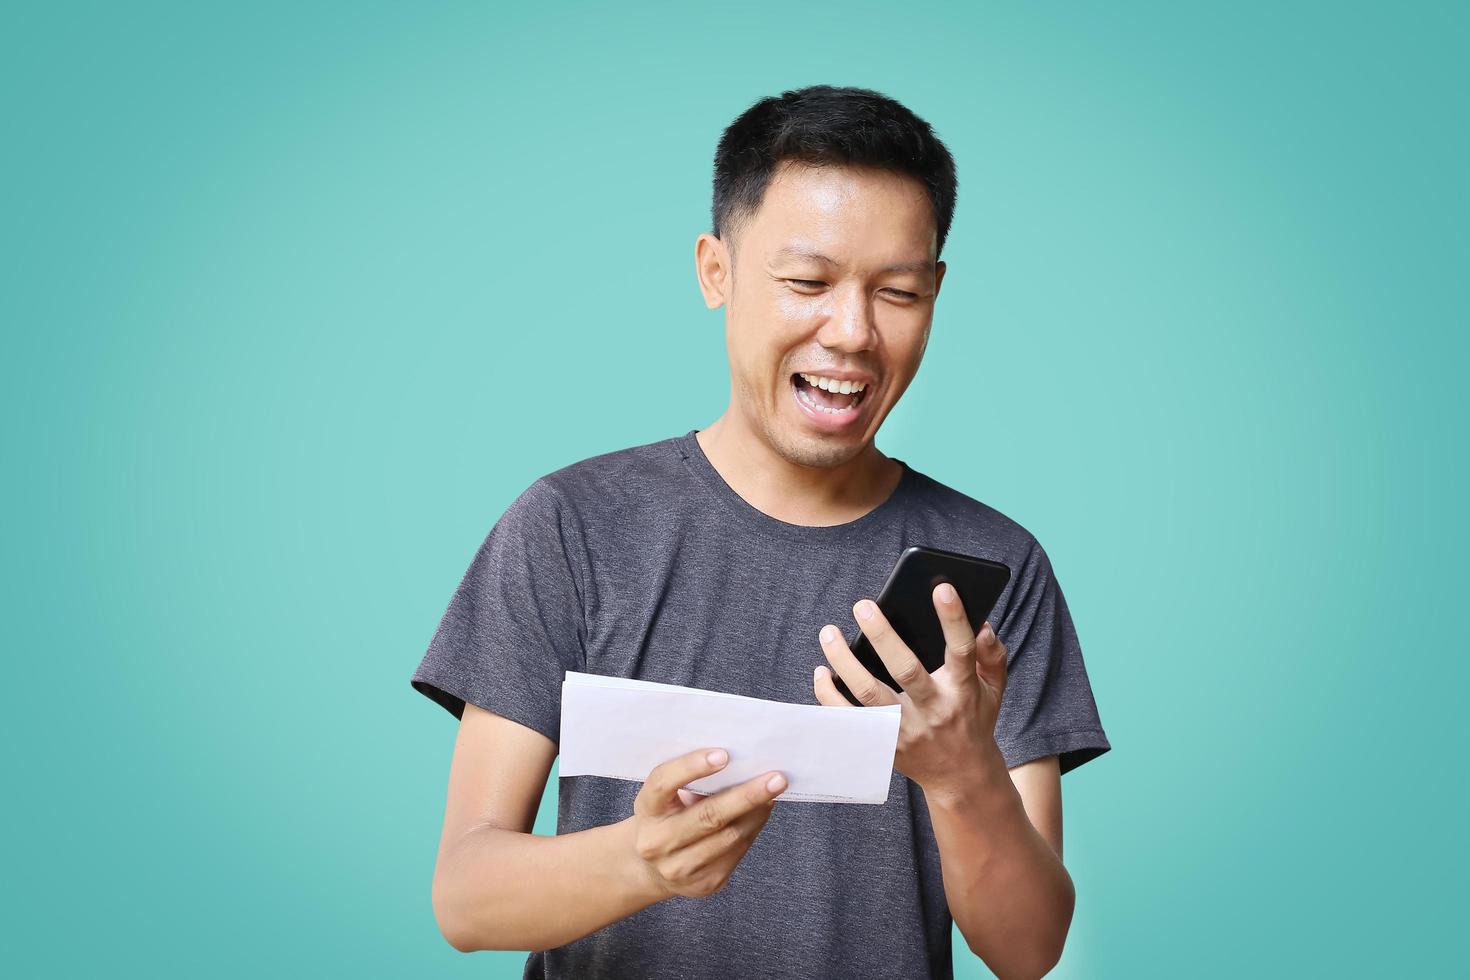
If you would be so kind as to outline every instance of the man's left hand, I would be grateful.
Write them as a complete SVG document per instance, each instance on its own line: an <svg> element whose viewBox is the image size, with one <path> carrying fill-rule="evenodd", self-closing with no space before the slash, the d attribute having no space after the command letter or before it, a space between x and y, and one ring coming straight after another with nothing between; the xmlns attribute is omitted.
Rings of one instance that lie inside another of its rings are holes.
<svg viewBox="0 0 1470 980"><path fill-rule="evenodd" d="M931 674L892 628L875 602L863 598L852 607L858 624L892 677L903 689L900 693L877 679L856 659L840 630L828 623L819 633L819 641L831 667L817 666L812 683L818 702L831 706L852 706L833 684L833 669L864 706L903 705L894 767L928 792L941 791L973 779L977 773L1006 771L993 734L1006 682L1007 652L988 621L974 635L954 587L945 582L936 587L931 597L946 639L945 663Z"/></svg>

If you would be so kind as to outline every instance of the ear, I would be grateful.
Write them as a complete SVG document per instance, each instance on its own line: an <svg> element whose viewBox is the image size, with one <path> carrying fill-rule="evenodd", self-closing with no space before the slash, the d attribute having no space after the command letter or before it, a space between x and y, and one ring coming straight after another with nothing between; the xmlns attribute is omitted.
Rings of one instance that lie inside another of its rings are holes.
<svg viewBox="0 0 1470 980"><path fill-rule="evenodd" d="M696 242L696 273L700 288L708 308L715 309L728 302L732 279L732 265L729 250L721 239L710 233L701 233Z"/></svg>
<svg viewBox="0 0 1470 980"><path fill-rule="evenodd" d="M935 299L939 294L940 288L947 266L943 261L937 261L935 268Z"/></svg>

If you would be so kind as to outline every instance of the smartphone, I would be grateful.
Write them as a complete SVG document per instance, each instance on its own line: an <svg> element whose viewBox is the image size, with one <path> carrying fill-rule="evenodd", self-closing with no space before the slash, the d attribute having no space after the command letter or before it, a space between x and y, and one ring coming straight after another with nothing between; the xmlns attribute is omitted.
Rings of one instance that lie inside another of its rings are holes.
<svg viewBox="0 0 1470 980"><path fill-rule="evenodd" d="M912 546L901 552L876 601L897 635L906 643L931 674L944 664L946 643L932 594L937 585L946 581L955 588L968 618L972 635L980 630L1009 581L1012 572L1004 563L924 546ZM855 657L876 678L896 691L903 690L890 674L868 639L859 629L855 639L848 640ZM853 705L862 706L834 670L834 685Z"/></svg>

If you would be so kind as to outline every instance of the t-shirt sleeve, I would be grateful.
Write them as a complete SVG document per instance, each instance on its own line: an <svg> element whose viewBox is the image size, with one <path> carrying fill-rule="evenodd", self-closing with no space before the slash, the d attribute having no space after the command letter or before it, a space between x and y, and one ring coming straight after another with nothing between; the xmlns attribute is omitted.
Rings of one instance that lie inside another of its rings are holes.
<svg viewBox="0 0 1470 980"><path fill-rule="evenodd" d="M566 670L585 670L586 627L582 599L580 554L557 492L541 478L521 494L492 527L458 586L411 681L411 686L460 718L467 701L526 726L559 743L561 686Z"/></svg>
<svg viewBox="0 0 1470 980"><path fill-rule="evenodd" d="M1058 755L1061 774L1110 751L1110 743L1102 727L1071 616L1047 554L1039 543L1034 543L1013 584L1013 594L1001 622L993 624L1008 653L1007 679L994 735L1008 768L1049 755Z"/></svg>

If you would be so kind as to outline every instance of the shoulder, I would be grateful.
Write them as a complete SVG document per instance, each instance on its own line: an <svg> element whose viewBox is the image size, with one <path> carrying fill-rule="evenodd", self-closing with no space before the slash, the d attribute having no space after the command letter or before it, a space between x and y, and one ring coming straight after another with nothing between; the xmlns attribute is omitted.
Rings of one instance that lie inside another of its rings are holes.
<svg viewBox="0 0 1470 980"><path fill-rule="evenodd" d="M567 464L537 477L513 502L510 509L525 515L552 519L561 524L594 522L601 517L626 511L630 507L666 499L670 488L681 475L682 462L676 436L593 455Z"/></svg>
<svg viewBox="0 0 1470 980"><path fill-rule="evenodd" d="M1046 554L1035 535L1021 522L978 498L941 482L921 472L913 471L920 520L928 523L927 531L952 543L948 549L1001 561L1009 566L1014 574L1037 571L1047 560Z"/></svg>
<svg viewBox="0 0 1470 980"><path fill-rule="evenodd" d="M1014 652L1021 640L1032 635L1032 625L1043 625L1037 636L1049 633L1048 619L1066 606L1049 555L1036 536L1020 522L972 496L924 476L921 482L924 515L938 515L935 526L926 529L926 534L935 540L952 542L935 546L1002 562L1011 570L1011 577L990 615L1001 640Z"/></svg>

